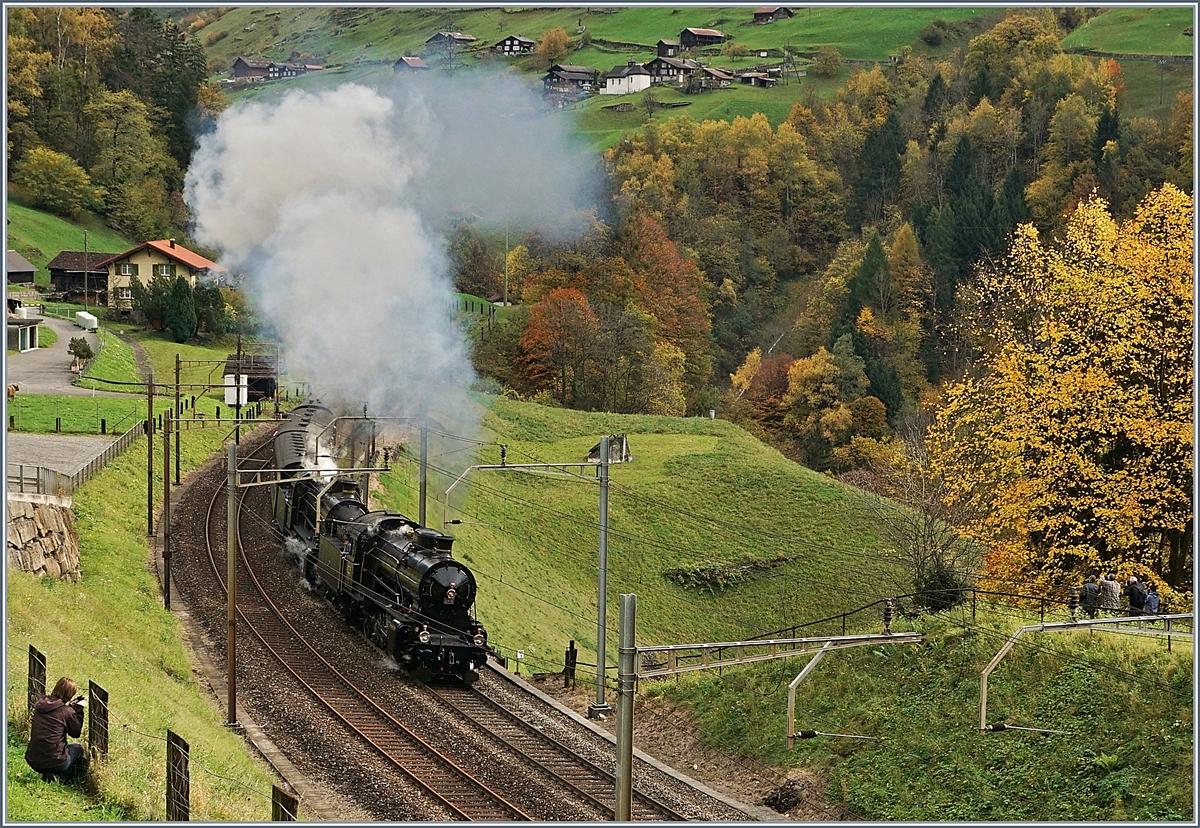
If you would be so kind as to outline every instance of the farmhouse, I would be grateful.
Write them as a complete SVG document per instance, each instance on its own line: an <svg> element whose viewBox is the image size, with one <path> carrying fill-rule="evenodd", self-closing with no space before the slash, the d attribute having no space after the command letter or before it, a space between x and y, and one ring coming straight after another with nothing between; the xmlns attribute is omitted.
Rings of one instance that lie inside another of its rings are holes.
<svg viewBox="0 0 1200 828"><path fill-rule="evenodd" d="M107 269L107 305L125 314L132 310L132 279L136 277L144 284L156 277L172 278L182 274L193 288L198 278L210 274L228 274L227 269L177 244L174 239L148 241L123 253L105 259L97 264Z"/></svg>
<svg viewBox="0 0 1200 828"><path fill-rule="evenodd" d="M393 70L394 74L404 74L414 71L427 70L430 68L421 57L403 56L398 59L393 65Z"/></svg>
<svg viewBox="0 0 1200 828"><path fill-rule="evenodd" d="M626 65L614 67L611 71L606 74L601 94L615 95L628 94L649 88L651 84L650 72L643 66L631 58Z"/></svg>
<svg viewBox="0 0 1200 828"><path fill-rule="evenodd" d="M547 75L543 78L544 94L557 93L567 95L580 95L594 90L597 86L599 71L591 67L578 65L558 64L551 67Z"/></svg>
<svg viewBox="0 0 1200 828"><path fill-rule="evenodd" d="M63 294L68 301L74 301L85 296L89 303L104 304L108 278L108 269L99 263L112 258L115 254L110 252L90 251L62 251L47 264L52 287L55 292Z"/></svg>
<svg viewBox="0 0 1200 828"><path fill-rule="evenodd" d="M779 20L794 17L794 11L784 7L761 7L753 11L753 22L756 24L767 24Z"/></svg>
<svg viewBox="0 0 1200 828"><path fill-rule="evenodd" d="M507 56L512 55L532 52L536 46L536 41L525 37L513 35L509 35L492 47L495 51Z"/></svg>
<svg viewBox="0 0 1200 828"><path fill-rule="evenodd" d="M32 286L34 282L34 276L37 270L35 266L14 250L8 250L6 256L6 275L8 284L28 285Z"/></svg>
<svg viewBox="0 0 1200 828"><path fill-rule="evenodd" d="M727 39L727 35L718 30L701 28L685 28L680 32L679 41L682 49L701 48L709 46L719 45Z"/></svg>
<svg viewBox="0 0 1200 828"><path fill-rule="evenodd" d="M232 70L234 78L242 78L268 80L297 76L312 71L322 70L322 66L310 64L298 64L286 62L278 62L264 58L248 58L240 56L233 61Z"/></svg>
<svg viewBox="0 0 1200 828"><path fill-rule="evenodd" d="M724 88L729 86L734 80L734 75L713 67L705 66L700 68L702 69L702 76L701 80L703 88L710 89Z"/></svg>
<svg viewBox="0 0 1200 828"><path fill-rule="evenodd" d="M653 84L671 83L684 84L688 78L701 69L700 64L695 61L688 59L665 57L658 57L646 63L645 67L650 75L650 79Z"/></svg>
<svg viewBox="0 0 1200 828"><path fill-rule="evenodd" d="M440 50L451 50L457 47L464 46L475 41L476 37L458 32L438 32L427 40L425 44L427 51Z"/></svg>

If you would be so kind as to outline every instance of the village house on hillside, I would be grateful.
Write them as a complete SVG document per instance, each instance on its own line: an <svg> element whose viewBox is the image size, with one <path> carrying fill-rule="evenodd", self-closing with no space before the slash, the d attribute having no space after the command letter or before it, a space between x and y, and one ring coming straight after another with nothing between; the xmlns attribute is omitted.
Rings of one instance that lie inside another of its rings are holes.
<svg viewBox="0 0 1200 828"><path fill-rule="evenodd" d="M666 39L660 39L657 43L657 56L662 57L676 57L680 51L680 44L678 40Z"/></svg>
<svg viewBox="0 0 1200 828"><path fill-rule="evenodd" d="M401 74L413 71L427 70L430 68L421 57L403 56L396 60L393 66L393 70L394 74Z"/></svg>
<svg viewBox="0 0 1200 828"><path fill-rule="evenodd" d="M9 284L33 286L37 269L34 265L14 250L8 250L6 254L6 279Z"/></svg>
<svg viewBox="0 0 1200 828"><path fill-rule="evenodd" d="M177 244L175 239L146 241L125 252L103 260L98 264L107 269L107 306L126 314L132 310L132 280L135 276L145 285L152 279L160 276L172 278L182 274L191 286L195 287L198 278L209 275L222 276L228 274L227 269Z"/></svg>
<svg viewBox="0 0 1200 828"><path fill-rule="evenodd" d="M701 69L700 64L693 60L684 58L656 57L645 64L653 84L672 83L683 85L690 76Z"/></svg>
<svg viewBox="0 0 1200 828"><path fill-rule="evenodd" d="M233 61L232 68L233 77L237 79L252 79L269 80L296 76L323 69L320 65L302 64L287 62L279 62L264 58L248 58L240 55Z"/></svg>
<svg viewBox="0 0 1200 828"><path fill-rule="evenodd" d="M547 75L543 78L544 94L556 94L566 96L579 96L595 90L598 82L599 71L591 67L579 65L557 64L550 68Z"/></svg>
<svg viewBox="0 0 1200 828"><path fill-rule="evenodd" d="M631 58L625 66L617 66L605 75L603 88L599 90L601 94L614 95L628 94L649 88L651 84L651 76L649 71Z"/></svg>
<svg viewBox="0 0 1200 828"><path fill-rule="evenodd" d="M722 44L729 37L719 30L702 28L685 28L680 32L679 41L682 49L702 48L710 46L716 46Z"/></svg>
<svg viewBox="0 0 1200 828"><path fill-rule="evenodd" d="M790 9L785 7L761 7L753 11L753 23L758 24L767 24L779 20L790 18L794 16L794 12Z"/></svg>
<svg viewBox="0 0 1200 828"><path fill-rule="evenodd" d="M536 41L532 39L515 35L509 35L492 47L495 51L507 56L512 55L532 52L536 46Z"/></svg>
<svg viewBox="0 0 1200 828"><path fill-rule="evenodd" d="M445 50L450 50L473 43L476 39L474 36L458 32L439 32L429 38L425 43L426 51Z"/></svg>
<svg viewBox="0 0 1200 828"><path fill-rule="evenodd" d="M62 251L47 264L53 290L57 293L61 293L67 301L78 301L86 296L88 302L94 304L103 304L107 290L108 269L100 263L112 258L115 254L111 252L93 251Z"/></svg>

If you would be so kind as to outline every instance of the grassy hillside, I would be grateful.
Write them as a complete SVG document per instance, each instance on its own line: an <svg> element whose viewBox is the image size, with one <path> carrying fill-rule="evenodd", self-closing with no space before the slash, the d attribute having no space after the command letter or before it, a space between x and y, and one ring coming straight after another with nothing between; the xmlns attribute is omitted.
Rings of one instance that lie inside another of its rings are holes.
<svg viewBox="0 0 1200 828"><path fill-rule="evenodd" d="M11 222L8 226L8 247L17 251L39 268L34 280L39 284L49 285L49 273L45 269L46 263L64 250L83 250L83 230L88 230L88 247L89 251L122 252L134 246L132 242L104 225L99 217L87 213L78 224L47 213L25 207L10 200L7 204L7 215Z"/></svg>
<svg viewBox="0 0 1200 828"><path fill-rule="evenodd" d="M198 680L182 644L178 619L163 609L156 578L148 568L145 529L146 446L140 439L121 457L74 495L74 508L80 540L82 580L77 583L61 582L7 570L7 671L8 747L6 821L145 821L163 818L165 781L163 737L169 727L190 743L192 819L245 821L269 819L272 775L259 759L251 757L240 737L223 726L221 713ZM32 644L47 656L51 682L65 673L82 685L93 679L110 693L110 761L98 770L96 792L73 786L48 785L23 762L27 647ZM183 470L191 469L220 447L223 430L190 431L183 441ZM154 464L156 478L161 472L161 454ZM156 500L161 497L161 478L154 487Z"/></svg>
<svg viewBox="0 0 1200 828"><path fill-rule="evenodd" d="M608 646L611 661L615 656L618 593L639 594L639 640L653 644L747 637L854 608L886 592L887 565L868 514L855 503L852 490L789 461L727 421L584 413L495 398L485 422L491 440L508 444L507 463L581 462L603 434L628 433L634 462L613 466L609 505ZM465 522L445 528L458 537L455 553L470 565L480 582L479 614L505 652L522 649L535 670L558 670L568 639L575 639L591 663L596 641L596 607L598 487L596 483L507 472L474 471L456 489L446 516ZM416 516L416 458L404 456L385 479L381 501ZM499 448L490 444L473 453L471 444L437 440L429 462L440 468L499 462ZM453 478L440 474L431 478L427 523L442 527L442 495Z"/></svg>
<svg viewBox="0 0 1200 828"><path fill-rule="evenodd" d="M652 710L697 722L709 743L782 767L804 767L827 778L827 798L842 802L867 821L1023 821L1193 820L1193 655L1190 641L1177 641L1171 653L1161 638L1138 638L1105 633L1027 634L990 676L988 721L1060 731L1054 735L1017 731L978 734L980 673L1014 630L1038 619L1006 608L983 611L973 620L969 609L895 626L894 631L916 629L927 634L923 644L855 648L826 657L797 688L795 728L872 737L873 741L829 738L797 739L794 751L787 751L787 687L807 659L684 675L676 682L643 683Z"/></svg>
<svg viewBox="0 0 1200 828"><path fill-rule="evenodd" d="M1194 53L1194 38L1183 34L1184 29L1193 24L1193 7L1169 7L1165 8L1137 7L1108 9L1072 32L1062 42L1063 48L1070 50L1091 50L1116 53L1155 55L1190 55Z"/></svg>

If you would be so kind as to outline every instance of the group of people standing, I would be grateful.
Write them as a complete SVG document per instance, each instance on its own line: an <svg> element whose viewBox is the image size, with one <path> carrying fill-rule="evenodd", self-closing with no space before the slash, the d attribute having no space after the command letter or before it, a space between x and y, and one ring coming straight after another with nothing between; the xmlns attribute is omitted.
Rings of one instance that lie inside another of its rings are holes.
<svg viewBox="0 0 1200 828"><path fill-rule="evenodd" d="M1139 616L1157 614L1161 605L1156 586L1144 586L1135 575L1122 582L1117 582L1116 573L1101 574L1101 576L1089 575L1080 592L1080 597L1082 608L1089 618L1095 618L1098 612L1115 615Z"/></svg>

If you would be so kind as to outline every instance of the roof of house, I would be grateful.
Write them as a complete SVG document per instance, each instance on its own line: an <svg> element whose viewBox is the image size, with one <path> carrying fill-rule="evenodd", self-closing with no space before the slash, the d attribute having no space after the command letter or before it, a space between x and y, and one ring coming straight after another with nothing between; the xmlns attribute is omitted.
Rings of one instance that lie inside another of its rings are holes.
<svg viewBox="0 0 1200 828"><path fill-rule="evenodd" d="M734 75L728 72L712 67L704 66L702 68L705 73L714 77L725 80L734 80Z"/></svg>
<svg viewBox="0 0 1200 828"><path fill-rule="evenodd" d="M679 46L680 44L679 40L675 39L662 39L657 43L670 46Z"/></svg>
<svg viewBox="0 0 1200 828"><path fill-rule="evenodd" d="M643 65L633 62L627 63L629 64L614 67L611 71L606 74L605 78L615 78L628 77L634 75L649 75L650 73Z"/></svg>
<svg viewBox="0 0 1200 828"><path fill-rule="evenodd" d="M688 27L683 31L688 31L695 35L714 37L725 37L724 33L718 30L713 29Z"/></svg>
<svg viewBox="0 0 1200 828"><path fill-rule="evenodd" d="M702 67L700 64L690 59L661 56L653 59L647 63L654 63L659 62L664 63L677 69L694 71Z"/></svg>
<svg viewBox="0 0 1200 828"><path fill-rule="evenodd" d="M110 252L92 251L62 251L47 263L47 270L58 270L82 272L86 269L90 272L102 271L106 269L100 264L116 255Z"/></svg>
<svg viewBox="0 0 1200 828"><path fill-rule="evenodd" d="M515 40L519 42L534 45L536 45L536 41L527 37L515 35L508 35L499 43L503 43L509 40Z"/></svg>
<svg viewBox="0 0 1200 828"><path fill-rule="evenodd" d="M781 9L788 10L783 7L762 7L755 9L753 13L756 15L763 14L772 14Z"/></svg>
<svg viewBox="0 0 1200 828"><path fill-rule="evenodd" d="M309 71L316 71L323 70L324 67L320 65L310 64L304 64L304 68Z"/></svg>
<svg viewBox="0 0 1200 828"><path fill-rule="evenodd" d="M216 272L227 272L226 268L209 260L173 241L168 239L147 241L125 252L111 256L98 264L107 265L118 260L126 258L147 248L152 248L167 257L185 265L194 270L208 270Z"/></svg>
<svg viewBox="0 0 1200 828"><path fill-rule="evenodd" d="M267 68L274 65L274 61L264 58L259 58L239 56L233 62L242 61L248 66L252 68Z"/></svg>
<svg viewBox="0 0 1200 828"><path fill-rule="evenodd" d="M599 70L592 67L580 65L556 64L550 68L549 72L553 74L557 72L562 73L566 73L581 74L595 77Z"/></svg>
<svg viewBox="0 0 1200 828"><path fill-rule="evenodd" d="M393 66L403 63L411 68L418 69L426 69L430 68L421 57L403 56L396 60Z"/></svg>
<svg viewBox="0 0 1200 828"><path fill-rule="evenodd" d="M8 250L6 256L6 274L21 273L35 273L38 268L14 250Z"/></svg>
<svg viewBox="0 0 1200 828"><path fill-rule="evenodd" d="M426 41L426 43L439 38L448 39L459 40L467 42L473 41L477 38L473 36L458 32L438 32Z"/></svg>

